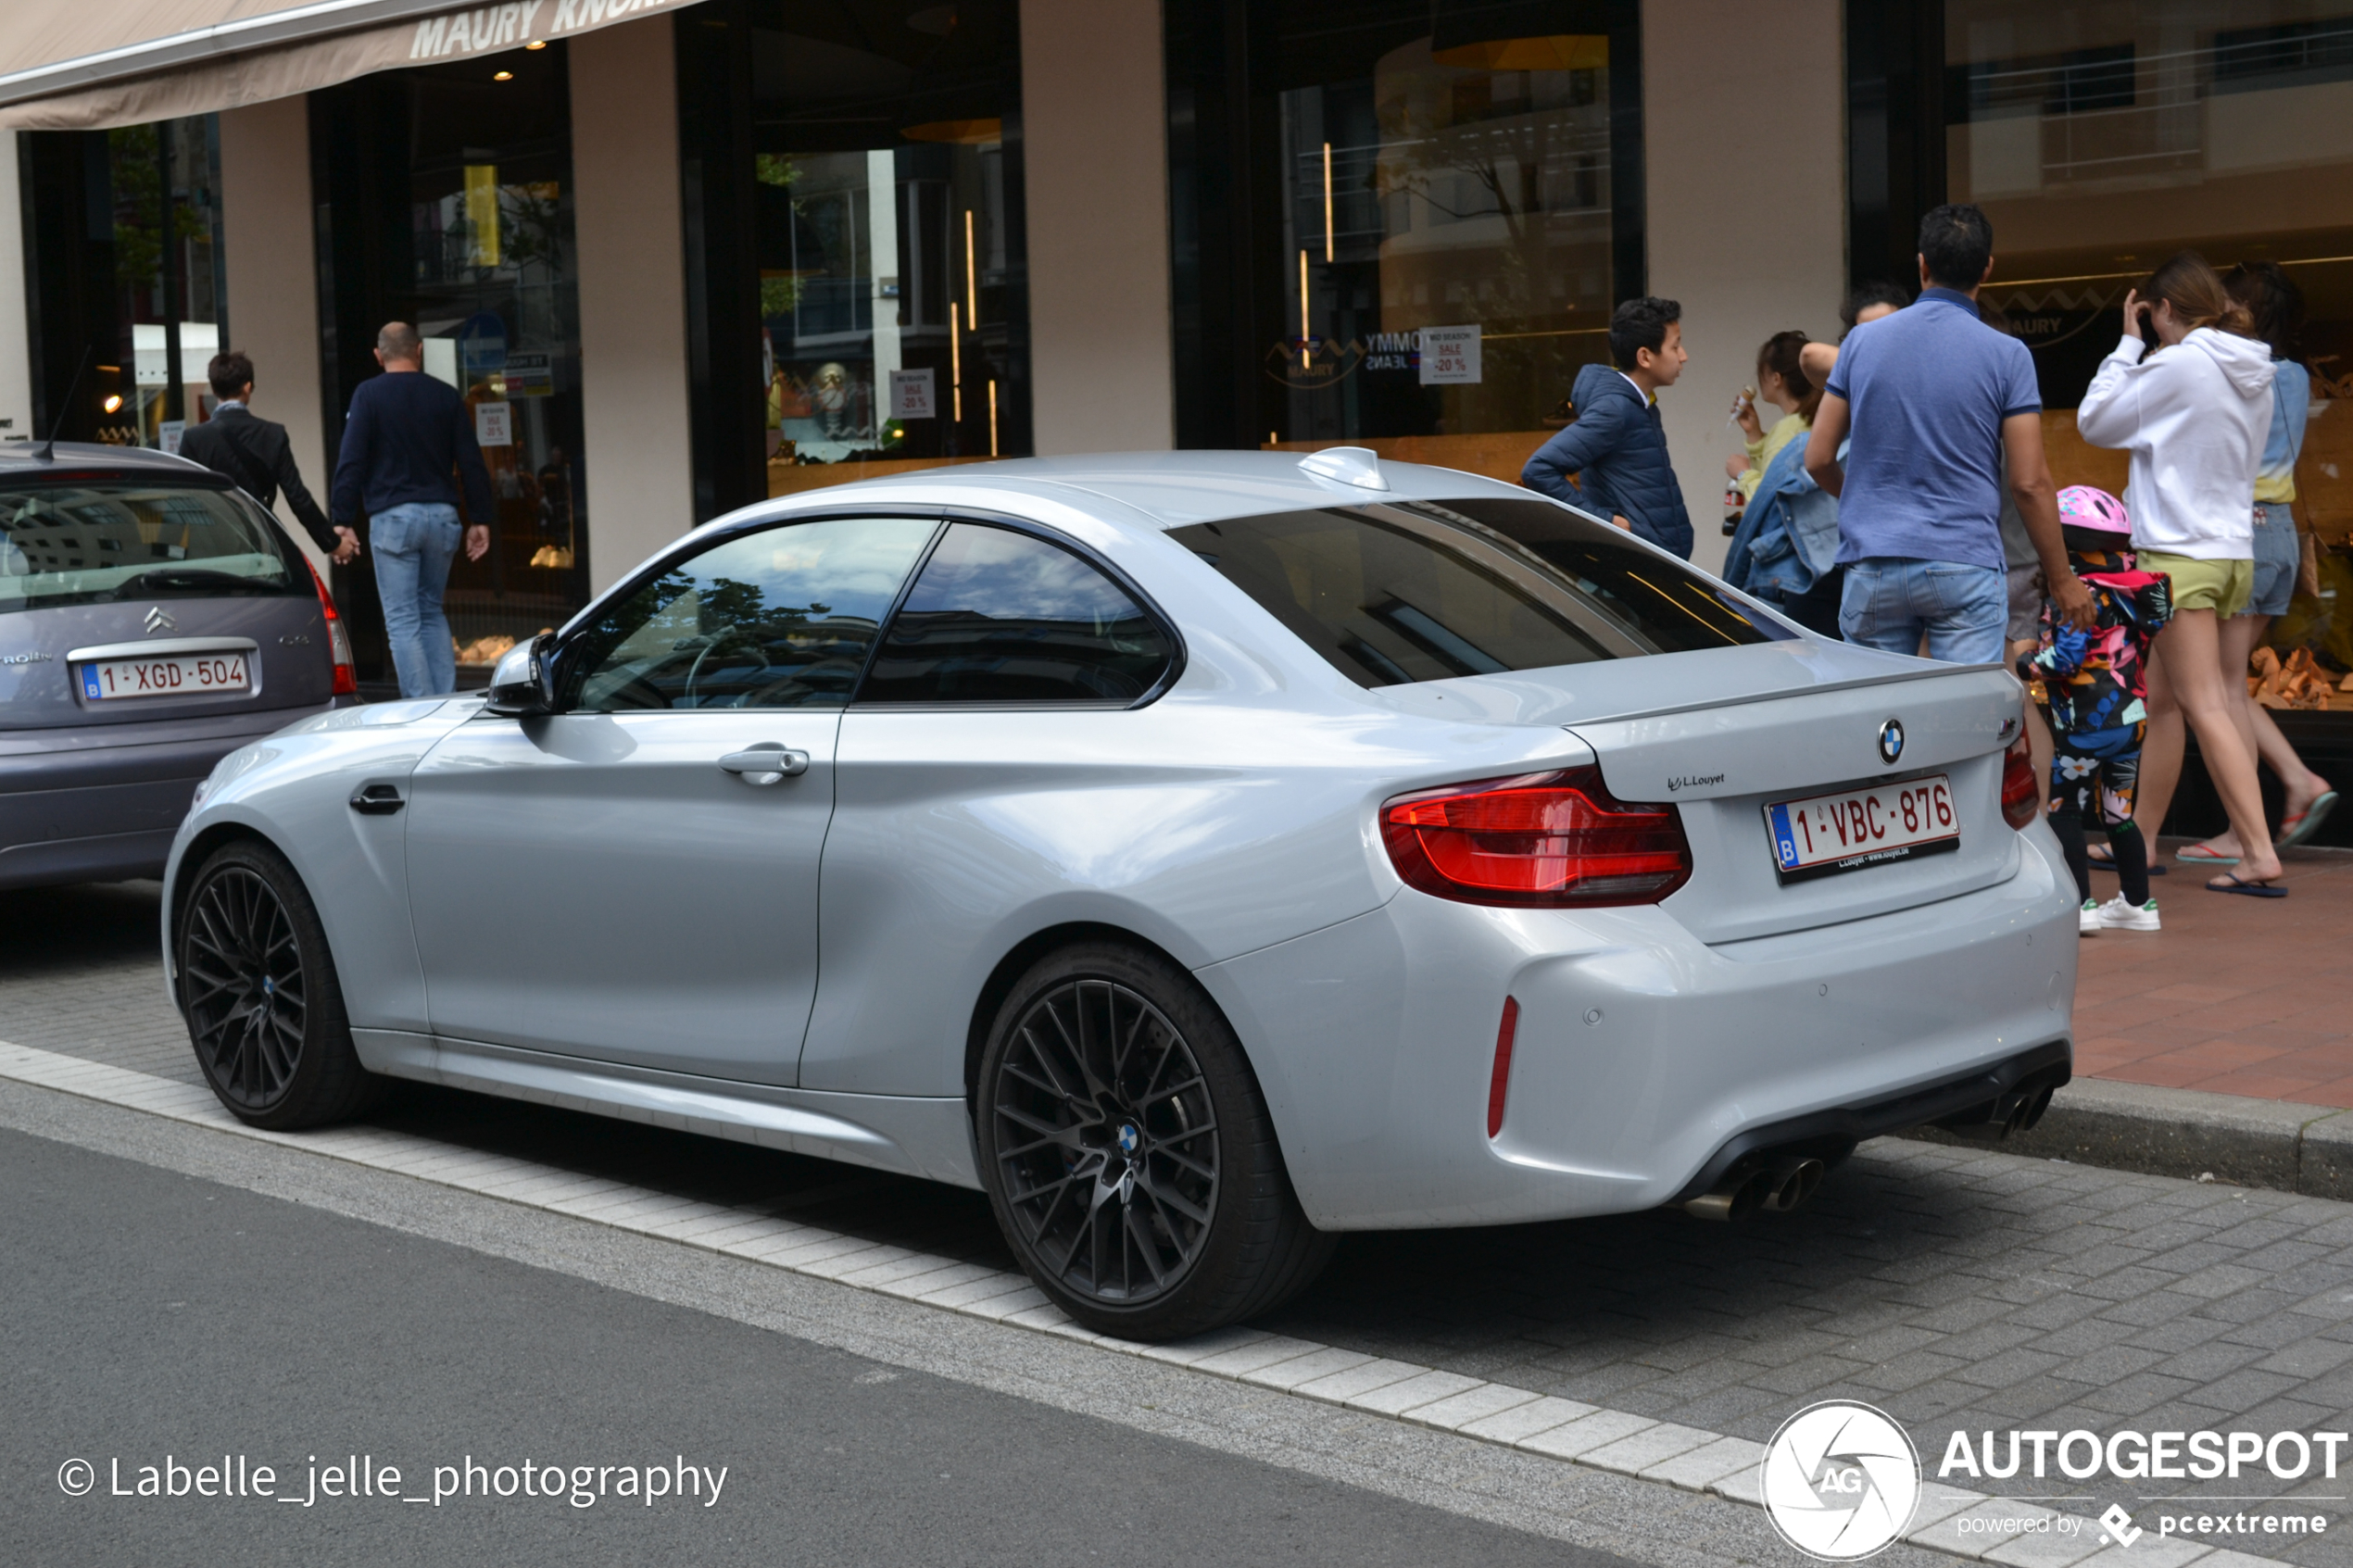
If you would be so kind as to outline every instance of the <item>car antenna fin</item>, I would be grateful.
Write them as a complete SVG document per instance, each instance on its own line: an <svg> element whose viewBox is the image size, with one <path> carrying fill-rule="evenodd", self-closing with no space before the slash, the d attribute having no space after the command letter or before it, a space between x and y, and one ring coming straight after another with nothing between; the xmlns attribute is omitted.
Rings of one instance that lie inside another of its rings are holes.
<svg viewBox="0 0 2353 1568"><path fill-rule="evenodd" d="M37 461L49 462L54 460L54 448L74 397L94 357L95 345L87 345L75 375L54 420L46 441L35 456Z"/></svg>
<svg viewBox="0 0 2353 1568"><path fill-rule="evenodd" d="M1386 491L1390 487L1379 470L1378 452L1369 448L1352 446L1335 446L1315 452L1301 459L1297 466L1313 476L1369 490Z"/></svg>

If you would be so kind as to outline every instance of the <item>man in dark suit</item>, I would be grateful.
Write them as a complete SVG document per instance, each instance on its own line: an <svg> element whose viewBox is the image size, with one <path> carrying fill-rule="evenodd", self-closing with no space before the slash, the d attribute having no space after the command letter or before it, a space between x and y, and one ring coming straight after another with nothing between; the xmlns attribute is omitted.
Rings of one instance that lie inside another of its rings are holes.
<svg viewBox="0 0 2353 1568"><path fill-rule="evenodd" d="M295 515L318 546L339 565L357 558L360 547L356 533L348 527L334 527L301 481L284 426L256 417L249 408L254 382L253 363L243 351L233 350L214 357L208 367L208 379L219 402L210 420L185 431L180 454L232 480L269 509L282 489Z"/></svg>

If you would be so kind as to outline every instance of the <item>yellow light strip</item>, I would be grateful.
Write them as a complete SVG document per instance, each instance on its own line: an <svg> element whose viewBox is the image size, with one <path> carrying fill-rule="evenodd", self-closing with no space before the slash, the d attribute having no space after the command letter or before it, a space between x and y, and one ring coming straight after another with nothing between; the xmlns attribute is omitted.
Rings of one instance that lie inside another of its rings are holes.
<svg viewBox="0 0 2353 1568"><path fill-rule="evenodd" d="M1604 333L1609 330L1605 327L1590 329L1575 329L1509 333L1482 334L1482 342L1487 343L1522 339L1543 338L1575 335L1595 335Z"/></svg>
<svg viewBox="0 0 2353 1568"><path fill-rule="evenodd" d="M978 318L976 275L976 259L975 248L975 220L973 209L967 209L964 215L964 235L967 256L967 283L966 320L976 331Z"/></svg>
<svg viewBox="0 0 2353 1568"><path fill-rule="evenodd" d="M1310 358L1308 341L1310 337L1310 303L1308 276L1309 256L1307 250L1302 249L1299 254L1299 281L1301 320L1301 340L1300 358L1302 370L1309 368Z"/></svg>
<svg viewBox="0 0 2353 1568"><path fill-rule="evenodd" d="M999 434L997 382L992 378L988 383L989 438L989 451L992 458L999 456Z"/></svg>
<svg viewBox="0 0 2353 1568"><path fill-rule="evenodd" d="M1323 190L1326 251L1326 259L1328 264L1335 259L1335 229L1332 176L1332 144L1327 141L1323 144Z"/></svg>
<svg viewBox="0 0 2353 1568"><path fill-rule="evenodd" d="M2108 281L2146 277L2153 269L2141 269L2136 270L2013 280L1997 279L1983 285L1987 289L2004 289L2076 282ZM2317 265L2353 262L2353 256L2328 257L2285 259L2279 261L2280 266Z"/></svg>
<svg viewBox="0 0 2353 1568"><path fill-rule="evenodd" d="M958 422L962 420L961 380L961 328L960 307L957 302L950 301L950 315L951 380L953 405L953 420Z"/></svg>

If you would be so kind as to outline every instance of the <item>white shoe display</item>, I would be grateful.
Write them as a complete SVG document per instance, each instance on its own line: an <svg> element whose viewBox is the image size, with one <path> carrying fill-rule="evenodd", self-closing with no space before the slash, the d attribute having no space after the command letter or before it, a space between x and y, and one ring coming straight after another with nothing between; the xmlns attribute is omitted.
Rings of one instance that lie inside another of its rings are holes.
<svg viewBox="0 0 2353 1568"><path fill-rule="evenodd" d="M2154 897L2140 906L2132 905L2120 892L2097 908L2095 913L2099 924L2106 928L2142 931L2157 931L2161 929L2158 907Z"/></svg>
<svg viewBox="0 0 2353 1568"><path fill-rule="evenodd" d="M2103 928L2102 908L2095 899L2086 898L2081 907L2079 914L2079 935L2086 936L2098 935Z"/></svg>

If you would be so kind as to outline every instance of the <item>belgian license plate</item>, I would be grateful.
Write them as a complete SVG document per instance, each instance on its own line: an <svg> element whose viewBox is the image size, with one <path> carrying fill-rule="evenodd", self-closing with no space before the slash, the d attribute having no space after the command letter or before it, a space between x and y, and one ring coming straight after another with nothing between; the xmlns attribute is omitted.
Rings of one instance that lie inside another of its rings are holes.
<svg viewBox="0 0 2353 1568"><path fill-rule="evenodd" d="M143 659L114 659L81 665L80 673L84 699L92 702L142 697L243 693L250 690L249 654L241 651L214 654L187 654Z"/></svg>
<svg viewBox="0 0 2353 1568"><path fill-rule="evenodd" d="M1765 809L1779 876L1784 884L1958 848L1959 824L1947 776L1932 775L1898 783L1770 804Z"/></svg>

